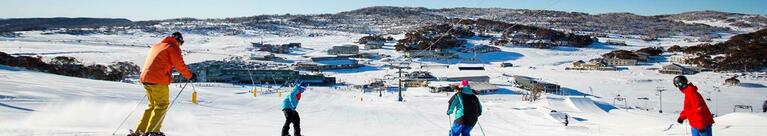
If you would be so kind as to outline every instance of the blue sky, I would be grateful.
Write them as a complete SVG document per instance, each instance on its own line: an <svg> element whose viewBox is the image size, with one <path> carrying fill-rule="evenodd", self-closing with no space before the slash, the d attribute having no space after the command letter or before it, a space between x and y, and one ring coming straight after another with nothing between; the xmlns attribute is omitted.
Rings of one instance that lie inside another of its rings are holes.
<svg viewBox="0 0 767 136"><path fill-rule="evenodd" d="M127 18L133 20L144 20L178 18L183 17L206 18L220 18L249 16L265 14L309 14L334 13L372 6L400 6L438 8L463 7L485 7L531 9L542 9L583 12L594 14L612 12L627 12L644 15L670 14L698 10L712 10L763 15L767 14L767 0L3 0L0 4L0 18L53 17L88 17Z"/></svg>

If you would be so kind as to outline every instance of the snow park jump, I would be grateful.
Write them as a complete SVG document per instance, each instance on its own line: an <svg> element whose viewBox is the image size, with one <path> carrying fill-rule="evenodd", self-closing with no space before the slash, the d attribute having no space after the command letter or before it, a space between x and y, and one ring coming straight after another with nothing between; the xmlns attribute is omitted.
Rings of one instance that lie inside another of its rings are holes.
<svg viewBox="0 0 767 136"><path fill-rule="evenodd" d="M347 0L325 1L217 1L91 1L81 0L59 1L0 1L0 136L198 136L217 135L248 136L430 136L437 135L460 136L681 136L760 136L767 133L767 61L767 18L762 1L609 1L595 0L571 1L550 0L536 1L357 1Z"/></svg>
<svg viewBox="0 0 767 136"><path fill-rule="evenodd" d="M606 113L611 109L604 109L599 107L594 101L589 98L581 97L565 97L563 98L552 98L548 99L549 104L551 108L558 111L579 112L580 112L592 114L602 114Z"/></svg>

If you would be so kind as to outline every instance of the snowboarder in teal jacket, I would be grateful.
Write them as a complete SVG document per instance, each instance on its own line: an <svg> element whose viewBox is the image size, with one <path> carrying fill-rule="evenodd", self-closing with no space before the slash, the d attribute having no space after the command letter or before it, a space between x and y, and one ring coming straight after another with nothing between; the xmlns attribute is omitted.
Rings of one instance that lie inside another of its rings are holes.
<svg viewBox="0 0 767 136"><path fill-rule="evenodd" d="M286 118L286 120L283 126L282 132L281 136L289 136L288 132L290 128L289 127L289 126L292 122L294 129L294 135L297 136L301 136L300 131L300 118L296 110L298 103L298 102L301 98L301 93L303 93L306 87L306 85L301 83L295 83L293 88L290 94L286 96L283 100L282 110Z"/></svg>
<svg viewBox="0 0 767 136"><path fill-rule="evenodd" d="M471 88L467 80L463 80L461 83L460 92L455 94L449 101L449 105L447 113L448 116L454 113L455 121L454 121L449 134L451 136L457 136L461 135L466 136L470 136L470 132L473 127L477 123L478 119L482 112L482 107L475 93Z"/></svg>

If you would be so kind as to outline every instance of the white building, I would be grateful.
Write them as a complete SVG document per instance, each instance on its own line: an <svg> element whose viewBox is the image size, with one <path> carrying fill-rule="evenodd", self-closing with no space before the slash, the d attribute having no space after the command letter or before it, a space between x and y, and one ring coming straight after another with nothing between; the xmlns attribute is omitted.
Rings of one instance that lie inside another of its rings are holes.
<svg viewBox="0 0 767 136"><path fill-rule="evenodd" d="M665 74L684 75L689 75L698 73L698 71L697 71L693 68L686 67L681 65L672 63L672 64L667 65L663 66L662 67L659 71L660 73Z"/></svg>
<svg viewBox="0 0 767 136"><path fill-rule="evenodd" d="M673 63L686 64L686 62L687 60L695 58L696 56L688 54L684 54L682 55L674 55L669 57L669 61Z"/></svg>
<svg viewBox="0 0 767 136"><path fill-rule="evenodd" d="M638 64L638 60L634 59L625 59L613 58L609 58L607 59L603 59L603 62L607 64L607 65L618 66L634 66Z"/></svg>

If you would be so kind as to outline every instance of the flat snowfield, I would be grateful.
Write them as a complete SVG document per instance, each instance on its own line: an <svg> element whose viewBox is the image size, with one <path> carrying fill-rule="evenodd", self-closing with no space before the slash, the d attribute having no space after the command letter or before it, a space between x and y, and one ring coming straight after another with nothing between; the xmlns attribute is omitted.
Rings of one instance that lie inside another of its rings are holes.
<svg viewBox="0 0 767 136"><path fill-rule="evenodd" d="M624 136L645 135L656 136L689 135L689 124L676 124L676 118L682 108L682 94L671 85L672 75L659 74L654 68L667 64L668 53L641 65L624 67L618 71L572 71L564 70L572 61L592 59L616 49L633 50L648 46L693 45L676 37L654 42L623 39L633 46L594 45L588 48L561 47L552 49L540 49L513 47L500 47L502 51L476 55L484 62L485 71L466 72L448 68L415 68L444 76L467 75L487 75L493 78L489 81L502 89L497 93L478 96L485 108L478 125L473 128L472 135L509 136L545 136L556 135L579 136ZM117 129L116 135L126 135L129 129L134 129L146 105L142 85L61 76L4 66L0 66L0 136L27 135L111 135ZM403 92L405 102L397 102L397 92L370 92L366 93L343 86L333 87L311 86L303 95L298 108L301 119L302 133L309 136L350 136L389 135L402 136L425 135L447 135L452 120L446 113L450 93L429 93L427 88L409 88ZM281 110L283 94L275 93L253 95L247 91L253 86L216 83L195 83L194 90L188 85L172 106L163 125L163 131L169 135L279 135L285 119ZM64 35L41 35L28 31L23 38L5 38L0 40L0 51L15 55L39 55L46 59L58 56L74 56L85 64L99 63L104 64L116 61L129 61L142 65L149 46L160 37L149 35L72 36ZM758 111L767 96L765 79L739 78L744 85L736 86L723 86L723 81L734 74L703 72L687 77L698 87L713 113L717 114L714 135L738 136L759 136L767 133L767 114L735 109L733 105L752 105ZM251 42L263 40L274 43L301 42L303 47L294 53L276 55L291 60L306 59L302 56L319 56L332 46L351 43L362 35L341 33L335 36L315 37L286 37L266 36L261 38L229 36L212 37L188 35L187 45L182 46L187 63L215 60L254 53L249 48ZM525 75L561 85L567 94L563 96L549 94L535 102L523 101L520 93L526 91L512 86L507 75ZM370 60L368 66L355 69L325 71L324 74L336 77L339 82L360 85L388 75L396 75L395 71L384 67L382 60ZM426 64L453 65L461 60L419 60L419 65ZM396 57L402 55L387 45L382 49L361 51L379 53ZM176 97L184 83L171 85L171 98ZM662 114L658 112L661 101L656 91L659 87L668 90L662 93ZM199 94L199 104L190 103L193 90ZM488 40L470 39L468 44L487 44ZM504 68L497 66L503 62L512 62L516 67ZM571 117L566 127L560 118L564 113ZM613 101L619 96L627 101ZM265 90L264 86L258 86L258 90ZM722 92L714 91L716 85ZM552 110L562 112L553 115ZM466 58L472 54L461 54ZM286 92L290 88L280 88ZM127 120L120 126L127 115Z"/></svg>

